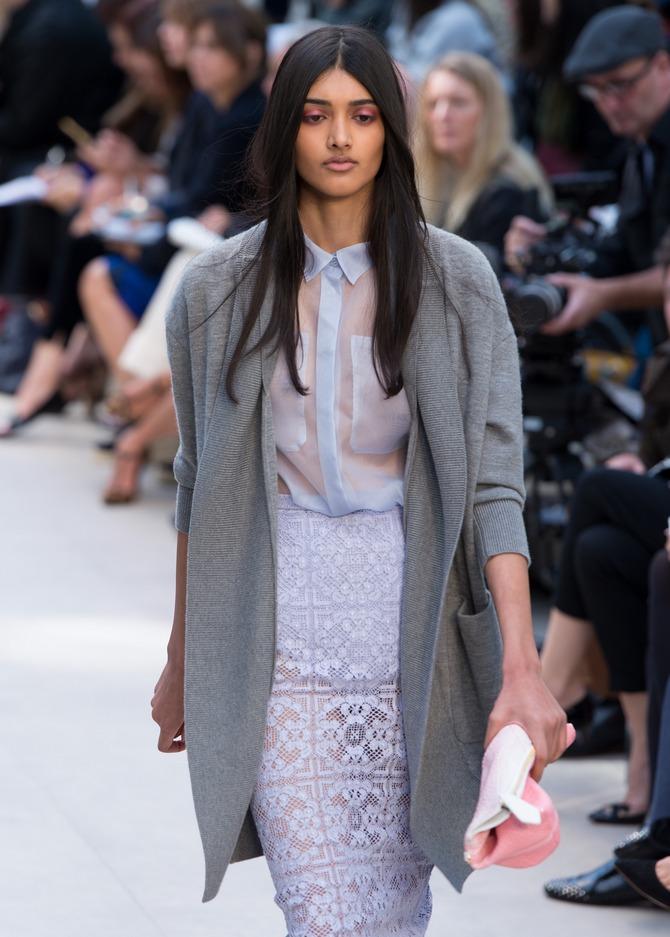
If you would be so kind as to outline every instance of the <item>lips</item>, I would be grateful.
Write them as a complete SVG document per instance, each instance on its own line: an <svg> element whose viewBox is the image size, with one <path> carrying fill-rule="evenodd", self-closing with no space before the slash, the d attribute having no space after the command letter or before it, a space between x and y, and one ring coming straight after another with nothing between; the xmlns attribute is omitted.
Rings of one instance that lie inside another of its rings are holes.
<svg viewBox="0 0 670 937"><path fill-rule="evenodd" d="M323 165L330 170L339 171L345 171L352 168L356 165L356 161L345 158L337 158L326 161Z"/></svg>

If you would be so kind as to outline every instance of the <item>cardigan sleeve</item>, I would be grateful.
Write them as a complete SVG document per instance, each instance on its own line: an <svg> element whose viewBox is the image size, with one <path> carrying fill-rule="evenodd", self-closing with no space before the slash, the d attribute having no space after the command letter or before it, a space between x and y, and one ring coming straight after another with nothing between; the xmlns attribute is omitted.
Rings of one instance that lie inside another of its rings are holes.
<svg viewBox="0 0 670 937"><path fill-rule="evenodd" d="M166 326L167 349L171 373L173 395L179 434L179 445L173 464L174 475L177 483L175 526L181 532L189 533L191 507L197 469L196 427L190 347L188 333L188 317L183 278L178 287L167 315Z"/></svg>
<svg viewBox="0 0 670 937"><path fill-rule="evenodd" d="M504 298L494 275L487 262L487 302L491 303L492 321L492 350L488 402L482 451L474 498L474 524L478 555L482 566L493 555L509 552L520 553L531 564L523 516L525 497L523 462L523 440L522 403L518 346Z"/></svg>

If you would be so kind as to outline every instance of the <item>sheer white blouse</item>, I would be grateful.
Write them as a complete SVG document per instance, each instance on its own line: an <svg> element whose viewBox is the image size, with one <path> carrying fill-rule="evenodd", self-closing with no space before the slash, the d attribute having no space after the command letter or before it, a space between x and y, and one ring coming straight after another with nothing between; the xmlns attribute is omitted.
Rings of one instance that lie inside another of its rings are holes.
<svg viewBox="0 0 670 937"><path fill-rule="evenodd" d="M374 277L366 243L355 244L330 254L307 238L305 277L297 297L302 346L297 349L298 372L309 393L304 398L294 389L283 352L278 357L270 390L276 446L279 492L290 493L296 505L334 516L364 509L383 511L403 502L403 476L411 416L405 390L387 400L373 368L371 349L374 312Z"/></svg>

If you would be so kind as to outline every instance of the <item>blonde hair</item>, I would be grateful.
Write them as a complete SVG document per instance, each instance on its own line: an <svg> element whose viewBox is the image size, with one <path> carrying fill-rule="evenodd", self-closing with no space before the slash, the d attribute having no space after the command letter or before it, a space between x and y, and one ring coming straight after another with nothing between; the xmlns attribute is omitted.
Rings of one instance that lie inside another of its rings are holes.
<svg viewBox="0 0 670 937"><path fill-rule="evenodd" d="M441 60L430 70L421 87L415 130L415 153L419 191L427 221L450 230L457 230L480 193L495 177L501 176L525 189L538 189L542 207L549 212L553 201L550 189L543 173L535 159L514 141L512 134L512 118L508 98L495 68L485 58L473 53L454 51ZM426 87L431 76L440 71L453 74L465 81L474 89L482 104L482 114L471 159L467 167L459 168L448 159L436 153L430 143L426 117Z"/></svg>

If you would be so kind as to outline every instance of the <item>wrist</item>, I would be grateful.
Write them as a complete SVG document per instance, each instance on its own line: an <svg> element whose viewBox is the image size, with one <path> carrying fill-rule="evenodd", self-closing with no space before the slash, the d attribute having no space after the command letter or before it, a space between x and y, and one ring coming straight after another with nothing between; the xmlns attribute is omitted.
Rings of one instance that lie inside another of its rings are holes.
<svg viewBox="0 0 670 937"><path fill-rule="evenodd" d="M502 667L503 680L512 679L518 679L524 677L541 677L541 664L537 652L533 655L521 655L517 654L510 656L504 656Z"/></svg>

